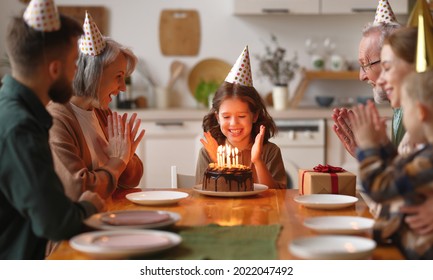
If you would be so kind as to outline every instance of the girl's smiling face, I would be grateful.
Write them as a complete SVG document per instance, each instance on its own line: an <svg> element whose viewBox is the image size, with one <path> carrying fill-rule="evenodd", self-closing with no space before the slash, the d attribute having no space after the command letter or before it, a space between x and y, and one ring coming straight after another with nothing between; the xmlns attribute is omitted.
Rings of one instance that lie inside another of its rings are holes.
<svg viewBox="0 0 433 280"><path fill-rule="evenodd" d="M222 132L229 142L233 145L241 150L245 148L250 144L251 140L251 135L253 124L258 118L251 112L249 108L248 103L244 102L237 98L228 98L222 102L220 106L216 116Z"/></svg>
<svg viewBox="0 0 433 280"><path fill-rule="evenodd" d="M109 104L112 100L112 96L115 96L119 94L119 91L126 91L125 79L125 75L127 66L127 61L125 55L120 52L116 59L110 64L104 67L101 80L100 87L98 93L98 103L96 107L103 109L108 109Z"/></svg>

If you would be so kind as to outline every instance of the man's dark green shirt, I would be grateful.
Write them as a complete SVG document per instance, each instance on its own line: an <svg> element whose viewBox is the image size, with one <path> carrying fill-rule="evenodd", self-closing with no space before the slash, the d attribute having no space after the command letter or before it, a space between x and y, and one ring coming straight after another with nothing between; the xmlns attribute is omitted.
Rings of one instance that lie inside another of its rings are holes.
<svg viewBox="0 0 433 280"><path fill-rule="evenodd" d="M3 78L3 85L0 91L0 223L0 259L42 259L45 255L45 248L48 240L56 240L68 239L82 230L83 220L97 210L89 203L79 203L73 202L65 195L62 184L55 172L48 140L52 119L42 103L31 90L8 75Z"/></svg>

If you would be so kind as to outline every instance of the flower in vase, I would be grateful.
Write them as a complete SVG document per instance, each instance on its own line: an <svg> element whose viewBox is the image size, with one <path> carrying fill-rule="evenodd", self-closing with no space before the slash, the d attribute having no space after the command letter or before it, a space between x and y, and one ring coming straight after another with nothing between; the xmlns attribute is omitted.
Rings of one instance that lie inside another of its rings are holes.
<svg viewBox="0 0 433 280"><path fill-rule="evenodd" d="M271 45L266 45L265 47L266 53L263 55L257 55L256 57L259 61L259 75L266 77L275 85L288 85L290 81L294 78L294 74L296 70L299 66L297 60L297 56L295 52L294 56L290 59L285 59L286 49L279 46L276 36L272 34L271 37Z"/></svg>

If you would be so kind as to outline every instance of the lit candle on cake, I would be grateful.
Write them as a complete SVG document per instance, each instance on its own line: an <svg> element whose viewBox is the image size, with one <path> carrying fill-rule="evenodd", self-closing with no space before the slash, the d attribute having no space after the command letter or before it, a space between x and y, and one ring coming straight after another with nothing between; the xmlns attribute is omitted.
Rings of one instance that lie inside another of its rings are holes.
<svg viewBox="0 0 433 280"><path fill-rule="evenodd" d="M235 154L235 164L237 168L239 165L238 157L238 153L239 151L237 147L236 146L234 150Z"/></svg>
<svg viewBox="0 0 433 280"><path fill-rule="evenodd" d="M224 167L225 163L226 165L225 154L226 149L223 145L221 148L221 157L222 159L221 166Z"/></svg>
<svg viewBox="0 0 433 280"><path fill-rule="evenodd" d="M231 147L227 145L226 144L226 148L227 164L228 168L231 168L231 160L230 156L231 152Z"/></svg>
<svg viewBox="0 0 433 280"><path fill-rule="evenodd" d="M222 146L218 146L217 151L217 166L220 167L222 163L221 154L221 152Z"/></svg>
<svg viewBox="0 0 433 280"><path fill-rule="evenodd" d="M233 147L231 150L231 156L233 163L233 164L236 168L237 166L235 159L235 151Z"/></svg>

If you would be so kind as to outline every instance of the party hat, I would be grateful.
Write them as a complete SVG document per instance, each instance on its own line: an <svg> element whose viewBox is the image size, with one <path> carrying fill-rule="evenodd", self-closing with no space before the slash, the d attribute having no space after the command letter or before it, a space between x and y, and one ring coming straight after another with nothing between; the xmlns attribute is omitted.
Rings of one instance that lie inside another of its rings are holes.
<svg viewBox="0 0 433 280"><path fill-rule="evenodd" d="M251 70L250 63L250 58L248 48L248 46L246 46L229 73L225 80L227 82L235 84L240 84L240 85L252 87L253 86Z"/></svg>
<svg viewBox="0 0 433 280"><path fill-rule="evenodd" d="M408 21L408 26L414 27L418 27L417 49L416 54L416 72L424 72L429 68L433 66L433 36L432 31L433 25L433 21L428 4L425 0L418 0L416 4L415 4Z"/></svg>
<svg viewBox="0 0 433 280"><path fill-rule="evenodd" d="M377 6L375 18L374 22L375 24L384 23L397 22L395 15L388 1L389 0L379 0L378 6Z"/></svg>
<svg viewBox="0 0 433 280"><path fill-rule="evenodd" d="M84 34L80 40L80 49L82 53L93 56L97 56L105 49L106 43L102 36L102 35L93 19L90 14L86 10L86 14L83 26Z"/></svg>
<svg viewBox="0 0 433 280"><path fill-rule="evenodd" d="M31 0L26 9L23 16L24 20L29 26L35 30L45 32L51 32L59 30L61 26L60 22L60 18L56 7L53 0Z"/></svg>

